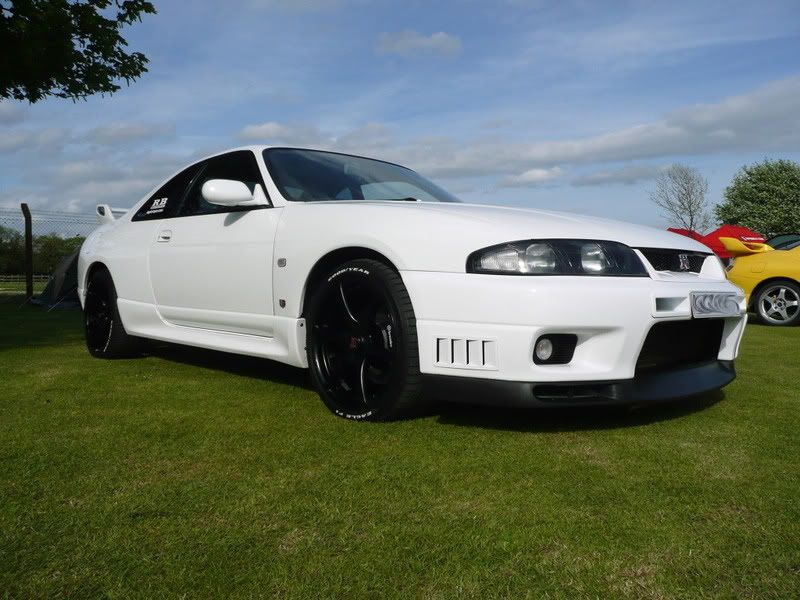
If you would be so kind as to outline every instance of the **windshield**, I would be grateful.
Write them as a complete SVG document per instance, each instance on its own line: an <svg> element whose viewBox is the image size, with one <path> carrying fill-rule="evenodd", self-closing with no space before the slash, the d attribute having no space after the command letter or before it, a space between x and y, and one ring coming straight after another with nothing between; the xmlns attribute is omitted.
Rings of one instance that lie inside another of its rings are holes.
<svg viewBox="0 0 800 600"><path fill-rule="evenodd" d="M264 159L271 176L282 195L288 200L297 201L362 200L415 200L431 202L460 202L457 198L416 173L404 167L381 161L331 152L283 148L273 148L263 151Z"/></svg>
<svg viewBox="0 0 800 600"><path fill-rule="evenodd" d="M774 249L786 249L790 245L800 241L800 234L782 234L769 239L766 243Z"/></svg>

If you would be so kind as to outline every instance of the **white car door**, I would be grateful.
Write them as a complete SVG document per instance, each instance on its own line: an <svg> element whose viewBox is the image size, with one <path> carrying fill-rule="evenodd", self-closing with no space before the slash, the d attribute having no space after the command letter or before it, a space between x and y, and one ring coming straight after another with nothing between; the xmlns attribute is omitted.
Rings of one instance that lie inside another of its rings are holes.
<svg viewBox="0 0 800 600"><path fill-rule="evenodd" d="M175 217L160 221L149 250L149 273L157 307L162 319L174 325L210 330L272 337L274 316L272 286L273 243L279 218L280 209L269 206L229 208L211 204L202 199L201 189L204 182L210 179L229 179L246 182L257 194L264 194L264 186L254 155L251 151L236 151L208 159L202 164Z"/></svg>

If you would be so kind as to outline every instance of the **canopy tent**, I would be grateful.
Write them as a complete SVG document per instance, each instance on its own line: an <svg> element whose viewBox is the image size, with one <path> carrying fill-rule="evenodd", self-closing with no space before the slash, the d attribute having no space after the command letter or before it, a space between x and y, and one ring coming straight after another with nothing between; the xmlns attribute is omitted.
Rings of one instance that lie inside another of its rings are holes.
<svg viewBox="0 0 800 600"><path fill-rule="evenodd" d="M736 225L723 225L716 230L704 236L700 241L711 249L721 258L731 258L731 254L720 240L721 237L737 239L746 243L763 243L767 242L764 236L745 227Z"/></svg>
<svg viewBox="0 0 800 600"><path fill-rule="evenodd" d="M51 275L49 280L44 290L33 302L52 307L57 305L61 307L72 307L79 306L79 300L77 292L77 283L78 277L77 272L78 258L80 247L71 254L63 258Z"/></svg>
<svg viewBox="0 0 800 600"><path fill-rule="evenodd" d="M702 243L703 235L695 231L687 229L670 227L668 231L678 234L686 236L691 238Z"/></svg>

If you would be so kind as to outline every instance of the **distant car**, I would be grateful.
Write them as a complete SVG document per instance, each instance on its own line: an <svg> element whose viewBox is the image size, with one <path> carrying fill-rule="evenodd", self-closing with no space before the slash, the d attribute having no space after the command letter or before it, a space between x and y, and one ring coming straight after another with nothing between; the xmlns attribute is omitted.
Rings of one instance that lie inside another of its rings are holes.
<svg viewBox="0 0 800 600"><path fill-rule="evenodd" d="M729 279L744 290L749 306L763 323L771 325L786 326L800 323L800 239L793 241L787 239L778 240L779 246L776 250L766 244L752 244L729 238L721 238L727 249L734 257L728 271Z"/></svg>
<svg viewBox="0 0 800 600"><path fill-rule="evenodd" d="M116 221L107 205L97 207L104 224L85 240L79 259L79 294L84 307L87 346L93 356L110 358L134 354L140 337L268 358L310 370L314 385L330 410L344 418L382 420L401 416L418 397L428 394L491 404L562 405L657 401L718 389L735 378L734 361L745 322L743 294L726 279L724 269L707 248L690 239L654 229L591 217L527 209L465 204L410 169L378 160L316 150L255 146L227 152L193 163L160 185Z"/></svg>
<svg viewBox="0 0 800 600"><path fill-rule="evenodd" d="M775 249L783 249L800 241L800 233L788 233L778 235L766 240L766 244Z"/></svg>

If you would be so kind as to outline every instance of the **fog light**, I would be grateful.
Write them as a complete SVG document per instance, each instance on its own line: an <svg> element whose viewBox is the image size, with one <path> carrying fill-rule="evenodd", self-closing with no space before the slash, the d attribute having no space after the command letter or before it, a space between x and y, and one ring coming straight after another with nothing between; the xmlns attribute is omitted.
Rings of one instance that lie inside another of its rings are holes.
<svg viewBox="0 0 800 600"><path fill-rule="evenodd" d="M572 360L577 344L577 335L573 334L549 333L538 338L534 344L533 355L533 362L538 365L562 365L567 364Z"/></svg>
<svg viewBox="0 0 800 600"><path fill-rule="evenodd" d="M544 362L548 361L552 356L554 347L552 341L546 337L541 337L537 342L535 346L535 353L536 357L539 361Z"/></svg>

